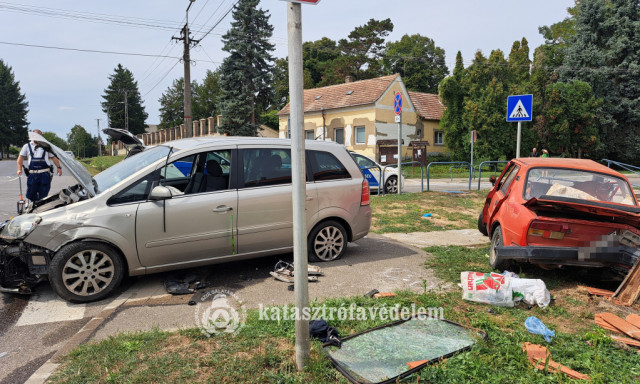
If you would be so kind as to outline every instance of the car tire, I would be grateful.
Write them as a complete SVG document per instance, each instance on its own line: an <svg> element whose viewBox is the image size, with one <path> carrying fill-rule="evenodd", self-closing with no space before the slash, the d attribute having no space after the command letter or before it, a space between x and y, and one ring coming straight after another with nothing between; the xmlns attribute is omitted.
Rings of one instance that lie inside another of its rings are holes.
<svg viewBox="0 0 640 384"><path fill-rule="evenodd" d="M386 179L385 184L385 193L388 194L396 194L398 191L398 178L395 176L391 176Z"/></svg>
<svg viewBox="0 0 640 384"><path fill-rule="evenodd" d="M488 233L486 227L483 223L483 212L481 212L478 218L478 228L479 232L485 236L488 236Z"/></svg>
<svg viewBox="0 0 640 384"><path fill-rule="evenodd" d="M501 259L496 255L495 247L504 245L502 231L501 226L497 226L494 230L491 237L491 242L489 256L489 261L491 268L496 269L502 271L507 269L509 265L509 262Z"/></svg>
<svg viewBox="0 0 640 384"><path fill-rule="evenodd" d="M310 261L319 261L323 262L336 260L341 258L345 254L347 246L347 234L342 224L338 222L330 220L318 224L311 232L308 239L308 257Z"/></svg>
<svg viewBox="0 0 640 384"><path fill-rule="evenodd" d="M96 242L77 242L65 246L56 253L51 263L49 277L51 286L60 297L71 302L89 302L101 299L112 293L119 285L123 279L124 271L122 259L117 251L107 244Z"/></svg>

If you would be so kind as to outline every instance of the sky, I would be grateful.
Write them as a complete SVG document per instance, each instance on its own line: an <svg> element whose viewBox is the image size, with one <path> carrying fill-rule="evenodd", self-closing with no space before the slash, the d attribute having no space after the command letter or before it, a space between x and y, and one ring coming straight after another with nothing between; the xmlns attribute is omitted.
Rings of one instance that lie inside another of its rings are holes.
<svg viewBox="0 0 640 384"><path fill-rule="evenodd" d="M120 0L98 1L46 0L0 0L0 59L10 66L29 104L29 128L53 132L65 140L72 127L78 123L95 137L98 127L106 128L107 120L100 103L110 77L119 63L133 72L148 116L147 124L159 124L159 99L176 78L183 77L182 43L171 39L180 35L179 31L184 24L188 0ZM396 41L406 34L419 34L433 39L436 45L445 50L447 65L452 69L457 51L461 51L465 65L469 65L478 49L488 56L492 50L499 49L508 55L514 40L528 39L531 57L535 48L545 42L537 27L555 23L568 17L567 8L574 5L574 0L446 0L322 0L316 5L302 5L303 41L313 41L326 37L336 40L346 38L355 27L365 25L369 19L381 20L390 18L395 28L386 41ZM197 0L190 6L189 19L193 38L202 40L191 52L191 79L201 82L208 70L215 70L227 54L222 49L221 36L229 29L232 18L228 12L236 0ZM280 0L261 0L260 7L268 11L274 30L272 41L275 45L274 58L287 57L287 2Z"/></svg>

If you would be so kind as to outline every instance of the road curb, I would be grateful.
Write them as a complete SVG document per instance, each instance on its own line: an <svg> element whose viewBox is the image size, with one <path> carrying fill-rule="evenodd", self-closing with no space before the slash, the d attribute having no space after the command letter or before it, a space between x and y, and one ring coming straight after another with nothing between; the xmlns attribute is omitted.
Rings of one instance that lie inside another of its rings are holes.
<svg viewBox="0 0 640 384"><path fill-rule="evenodd" d="M136 293L132 292L125 292L120 296L105 307L99 314L95 316L86 324L73 336L48 360L24 383L27 384L44 384L60 365L61 358L67 354L72 350L88 340L95 331L114 313Z"/></svg>

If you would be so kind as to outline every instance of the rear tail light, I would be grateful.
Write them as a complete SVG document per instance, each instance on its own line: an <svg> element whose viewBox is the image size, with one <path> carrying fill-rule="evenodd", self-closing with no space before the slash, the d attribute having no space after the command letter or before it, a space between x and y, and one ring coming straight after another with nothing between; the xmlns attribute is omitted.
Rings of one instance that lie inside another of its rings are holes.
<svg viewBox="0 0 640 384"><path fill-rule="evenodd" d="M528 235L533 236L537 236L545 238L554 239L563 239L566 233L570 230L567 224L554 223L542 222L534 221L530 226L528 231Z"/></svg>
<svg viewBox="0 0 640 384"><path fill-rule="evenodd" d="M361 206L365 206L370 204L370 196L369 185L366 179L362 182L361 202Z"/></svg>

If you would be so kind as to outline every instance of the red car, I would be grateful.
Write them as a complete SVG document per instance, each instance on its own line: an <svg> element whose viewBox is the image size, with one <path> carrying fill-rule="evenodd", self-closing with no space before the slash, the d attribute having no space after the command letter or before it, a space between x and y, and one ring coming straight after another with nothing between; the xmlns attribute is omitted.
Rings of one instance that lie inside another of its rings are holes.
<svg viewBox="0 0 640 384"><path fill-rule="evenodd" d="M483 210L478 219L478 230L491 238L490 264L493 269L505 269L513 262L527 262L539 265L543 268L569 266L594 267L609 267L625 275L640 256L640 208L628 179L623 175L592 160L539 158L520 158L510 161L498 179L492 178L493 187L487 196Z"/></svg>

